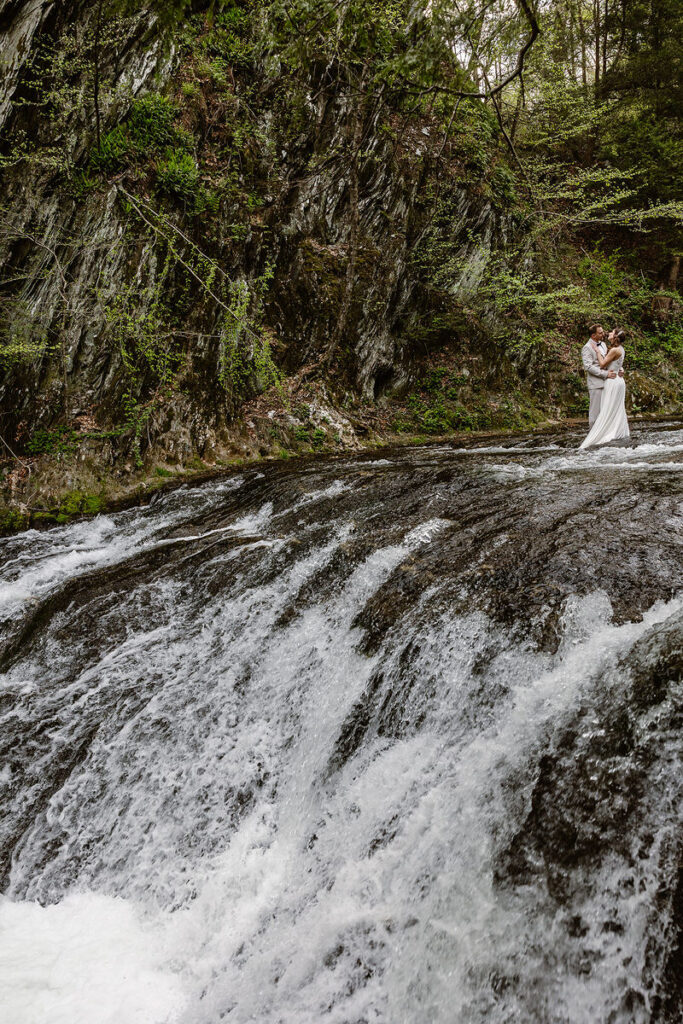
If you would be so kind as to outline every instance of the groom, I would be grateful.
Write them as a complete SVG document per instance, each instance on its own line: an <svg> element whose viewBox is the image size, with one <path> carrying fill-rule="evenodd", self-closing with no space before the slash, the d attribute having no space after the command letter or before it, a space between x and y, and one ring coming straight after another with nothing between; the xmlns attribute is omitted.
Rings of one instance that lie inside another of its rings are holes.
<svg viewBox="0 0 683 1024"><path fill-rule="evenodd" d="M615 378L617 374L612 370L604 370L599 367L598 353L603 359L607 352L607 346L604 340L605 333L601 325L597 324L590 327L590 338L583 347L581 353L583 365L585 370L589 395L589 428L593 425L599 416L601 405L605 380ZM622 370L619 375L624 375Z"/></svg>

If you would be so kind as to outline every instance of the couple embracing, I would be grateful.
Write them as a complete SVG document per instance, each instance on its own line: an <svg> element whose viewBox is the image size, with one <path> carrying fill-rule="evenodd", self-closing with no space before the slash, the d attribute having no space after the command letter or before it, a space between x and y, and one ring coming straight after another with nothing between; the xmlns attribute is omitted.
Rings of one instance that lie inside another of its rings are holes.
<svg viewBox="0 0 683 1024"><path fill-rule="evenodd" d="M590 328L590 337L582 350L582 360L586 375L590 401L589 412L589 434L579 447L583 449L629 436L630 432L625 410L625 385L623 372L625 331L616 328L607 335L601 326L596 324Z"/></svg>

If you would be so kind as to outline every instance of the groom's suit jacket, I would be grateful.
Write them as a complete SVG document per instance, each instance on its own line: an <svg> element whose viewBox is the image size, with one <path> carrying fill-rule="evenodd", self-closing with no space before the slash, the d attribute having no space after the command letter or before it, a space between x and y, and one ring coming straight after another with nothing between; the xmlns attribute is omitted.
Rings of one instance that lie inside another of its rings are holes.
<svg viewBox="0 0 683 1024"><path fill-rule="evenodd" d="M588 390L604 389L604 383L608 376L608 371L600 368L598 358L590 340L583 346L581 354L583 365L586 372Z"/></svg>

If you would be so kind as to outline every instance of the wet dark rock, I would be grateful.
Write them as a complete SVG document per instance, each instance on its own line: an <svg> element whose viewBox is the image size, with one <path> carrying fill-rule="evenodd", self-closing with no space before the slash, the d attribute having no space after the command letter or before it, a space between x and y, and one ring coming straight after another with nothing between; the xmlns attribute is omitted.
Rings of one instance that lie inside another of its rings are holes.
<svg viewBox="0 0 683 1024"><path fill-rule="evenodd" d="M374 674L360 699L356 703L344 723L329 761L328 770L331 773L339 769L352 758L363 742L374 716L375 706L375 699L384 682L384 673L380 671Z"/></svg>
<svg viewBox="0 0 683 1024"><path fill-rule="evenodd" d="M538 761L538 777L533 790L531 813L502 858L500 880L524 873L523 865L528 864L531 851L542 855L550 892L561 900L567 884L567 870L617 850L630 858L633 844L631 822L643 798L644 771L657 757L657 748L667 730L674 731L683 707L671 708L664 721L658 723L656 737L644 734L639 718L639 694L657 692L661 701L681 676L680 649L683 618L656 628L635 646L627 662L607 673L625 683L624 687L605 691L597 720L593 708L554 738L548 752ZM663 652L659 645L663 638L666 646Z"/></svg>
<svg viewBox="0 0 683 1024"><path fill-rule="evenodd" d="M661 989L654 999L652 1018L653 1024L673 1024L681 1019L683 1011L683 851L671 903L672 913L669 926L667 930L668 948L662 978Z"/></svg>
<svg viewBox="0 0 683 1024"><path fill-rule="evenodd" d="M678 745L683 709L677 683L681 683L683 617L679 615L647 632L622 662L606 671L599 708L587 709L553 737L546 752L540 757L528 815L511 842L497 855L496 882L503 890L543 883L551 899L570 912L585 897L590 878L608 861L630 867L632 874L620 881L622 893L634 893L638 864L651 858L654 838L648 827L654 777L669 799L680 799L680 776L671 775L666 750ZM671 987L667 995L656 996L653 1020L674 1021L683 1010L678 955L681 939L680 900L680 866L683 847L672 851L666 862L679 888L656 892L664 925L656 943L653 938L650 969L660 977L664 960ZM598 933L622 936L626 925L615 909L598 924L589 924L578 913L570 914L567 931L579 943L597 928ZM614 1021L644 1003L641 992L629 991ZM657 704L664 705L655 722L644 721ZM641 878L642 892L649 883Z"/></svg>

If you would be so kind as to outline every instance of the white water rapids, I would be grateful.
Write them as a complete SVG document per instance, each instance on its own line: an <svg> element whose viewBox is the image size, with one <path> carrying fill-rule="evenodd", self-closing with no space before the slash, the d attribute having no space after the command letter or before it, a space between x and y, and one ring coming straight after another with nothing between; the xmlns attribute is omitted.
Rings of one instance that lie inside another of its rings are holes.
<svg viewBox="0 0 683 1024"><path fill-rule="evenodd" d="M0 541L0 620L9 642L0 682L0 722L6 738L0 780L6 872L0 906L0 985L3 1024L322 1024L516 1022L619 1023L656 1020L676 928L660 892L673 886L681 840L680 749L671 722L682 691L660 654L682 610L680 510L683 430L649 428L631 447L576 454L566 438L463 449L446 446L259 469L161 497L150 506ZM571 859L559 851L553 808L572 804ZM657 663L657 692L632 711L630 690ZM592 790L587 808L556 781L574 770ZM621 712L632 718L609 750L601 746ZM587 816L609 839L577 837ZM594 530L589 511L602 508Z"/></svg>

